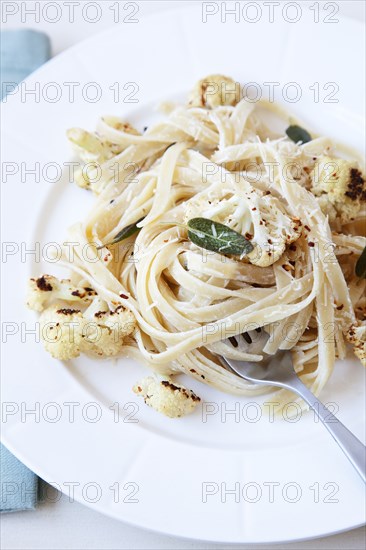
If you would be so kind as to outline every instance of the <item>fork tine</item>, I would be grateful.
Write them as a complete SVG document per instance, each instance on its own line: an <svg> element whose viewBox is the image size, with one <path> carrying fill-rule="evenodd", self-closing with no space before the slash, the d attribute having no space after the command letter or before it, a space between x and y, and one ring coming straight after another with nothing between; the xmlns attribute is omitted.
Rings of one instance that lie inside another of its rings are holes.
<svg viewBox="0 0 366 550"><path fill-rule="evenodd" d="M249 333L247 332L245 332L241 334L242 338L249 344L253 343L252 342L252 339Z"/></svg>
<svg viewBox="0 0 366 550"><path fill-rule="evenodd" d="M229 338L228 336L228 339L233 346L233 347L237 348L239 344L238 343L235 337L234 336L230 336Z"/></svg>
<svg viewBox="0 0 366 550"><path fill-rule="evenodd" d="M228 350L221 350L221 353L230 355L229 350L235 351L234 357L238 360L243 359L249 355L259 355L263 356L263 349L269 337L265 330L259 329L259 331L257 326L257 329L255 329L227 337L221 340L221 343L228 347Z"/></svg>

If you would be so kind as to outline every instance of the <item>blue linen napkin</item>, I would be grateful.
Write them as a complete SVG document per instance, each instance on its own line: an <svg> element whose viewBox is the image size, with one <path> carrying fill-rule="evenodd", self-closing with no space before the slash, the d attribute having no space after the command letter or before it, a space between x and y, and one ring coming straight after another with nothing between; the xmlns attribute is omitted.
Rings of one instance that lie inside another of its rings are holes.
<svg viewBox="0 0 366 550"><path fill-rule="evenodd" d="M38 484L38 480L37 476L16 458L2 445L0 447L0 462L1 466L0 471L1 475L0 494L0 512L10 512L23 510L34 509L37 503Z"/></svg>
<svg viewBox="0 0 366 550"><path fill-rule="evenodd" d="M42 33L28 29L24 30L11 30L1 31L1 44L0 48L1 58L1 100L11 89L7 83L14 83L14 86L20 82L49 59L51 53L50 42L48 36Z"/></svg>
<svg viewBox="0 0 366 550"><path fill-rule="evenodd" d="M0 52L1 67L0 78L0 99L26 77L49 59L51 51L49 38L44 33L28 30L1 31ZM37 503L38 477L9 452L4 446L0 444L0 512L7 512L34 509Z"/></svg>

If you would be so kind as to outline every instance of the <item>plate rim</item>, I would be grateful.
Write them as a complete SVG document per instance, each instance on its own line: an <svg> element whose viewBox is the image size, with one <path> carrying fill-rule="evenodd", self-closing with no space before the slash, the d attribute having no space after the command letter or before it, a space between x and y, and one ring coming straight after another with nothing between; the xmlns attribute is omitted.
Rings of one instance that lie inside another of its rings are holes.
<svg viewBox="0 0 366 550"><path fill-rule="evenodd" d="M160 533L169 536L174 536L183 540L209 542L228 542L223 539L211 538L194 538L188 537L172 532L162 531L159 529L154 529L118 516L109 510L103 509L94 505L90 505L86 502L78 497L78 493L75 493L75 500L114 519L116 519L125 523L151 532ZM49 66L64 56L67 57L82 46L84 47L87 43L108 35L116 33L118 29L112 26L87 38L68 48L47 62L28 77L25 82L33 78L44 71L47 72ZM27 466L43 479L42 473L42 469L30 464L26 456L23 456L24 451L14 448L11 439L11 431L9 430L9 437L1 431L1 440L9 450ZM298 538L284 539L274 540L273 543L297 542L327 537L361 527L365 523L358 523L336 531L329 531L320 535ZM197 10L199 5L190 5L177 8L170 8L157 13L148 14L144 16L144 20L154 18L160 15L176 14L180 12L186 12L193 9ZM341 17L364 29L365 25L360 21L354 20L346 15ZM252 540L246 539L244 542L248 544L262 543L256 539ZM3 102L2 108L10 108L12 102L9 102L10 107L5 107L7 103Z"/></svg>

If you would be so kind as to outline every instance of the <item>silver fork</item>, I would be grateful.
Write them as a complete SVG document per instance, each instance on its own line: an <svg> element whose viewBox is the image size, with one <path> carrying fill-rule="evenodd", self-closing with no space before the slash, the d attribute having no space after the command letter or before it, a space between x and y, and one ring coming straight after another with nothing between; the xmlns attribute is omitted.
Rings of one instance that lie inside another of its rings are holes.
<svg viewBox="0 0 366 550"><path fill-rule="evenodd" d="M232 371L242 378L253 383L271 386L276 386L290 390L302 398L315 412L364 481L366 483L366 448L315 396L302 382L295 372L293 366L290 351L279 351L274 355L266 357L260 362L248 362L231 359L225 356L220 356L221 360L225 366L229 366ZM238 348L250 353L253 332L247 332L242 335L226 339L222 342L232 348ZM261 340L263 345L263 334L262 330Z"/></svg>

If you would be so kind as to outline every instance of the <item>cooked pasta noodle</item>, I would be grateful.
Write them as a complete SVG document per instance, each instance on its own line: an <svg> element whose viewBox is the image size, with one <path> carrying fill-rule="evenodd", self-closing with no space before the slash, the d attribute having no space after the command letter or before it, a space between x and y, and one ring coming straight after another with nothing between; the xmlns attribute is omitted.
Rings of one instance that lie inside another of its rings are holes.
<svg viewBox="0 0 366 550"><path fill-rule="evenodd" d="M291 141L283 131L290 125L300 124L282 108L268 102L252 103L244 99L208 108L206 104L168 105L164 121L150 127L141 136L123 121L113 117L101 118L94 136L103 147L87 157L89 149L80 141L81 158L95 162L96 181L85 181L99 196L85 220L70 228L67 239L72 245L74 255L72 262L65 248L62 262L72 271L72 283L92 287L111 308L121 305L132 313L136 320L136 330L125 342L121 353L137 359L163 375L185 373L223 391L235 394L253 394L262 392L263 388L242 380L221 365L218 354L257 362L281 349L291 350L296 371L315 394L319 393L331 375L336 358L343 359L346 353L345 338L350 327L359 325L363 318L365 281L355 276L355 263L366 244L365 237L357 234L355 228L365 220L361 203L365 198L365 191L353 198L354 209L346 220L341 212L342 201L332 202L331 192L315 193L316 168L324 157L346 162L360 174L360 160L328 138L315 136L306 143ZM243 257L208 250L193 243L187 232L187 223L198 216L224 224L247 238L255 248ZM250 332L252 344L243 343L237 349L223 342L226 337ZM131 224L140 229L116 244L109 244L119 232ZM270 339L260 346L263 331L270 334ZM282 398L286 400L289 394L282 390Z"/></svg>

